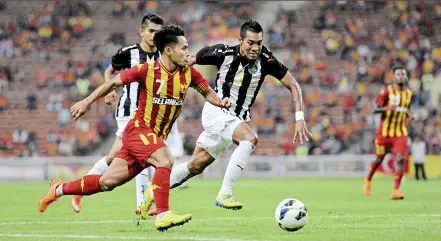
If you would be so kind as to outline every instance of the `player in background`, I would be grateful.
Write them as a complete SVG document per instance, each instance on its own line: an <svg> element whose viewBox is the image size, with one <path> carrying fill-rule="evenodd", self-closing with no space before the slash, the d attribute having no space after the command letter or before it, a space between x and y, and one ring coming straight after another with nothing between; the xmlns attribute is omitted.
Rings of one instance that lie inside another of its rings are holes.
<svg viewBox="0 0 441 241"><path fill-rule="evenodd" d="M160 60L144 63L123 71L111 80L106 82L95 90L92 94L71 107L71 113L74 120L80 118L96 100L107 95L114 89L137 81L141 86L139 97L139 105L134 115L127 125L122 136L123 147L117 154L103 175L87 175L75 181L64 183L59 179L54 179L48 191L41 199L39 203L39 211L44 212L49 205L64 195L90 195L105 191L110 191L132 179L148 166L155 166L156 170L152 182L155 202L157 206L156 229L162 231L172 227L184 224L191 219L191 215L177 215L169 210L170 175L173 162L164 142L167 138L173 124L179 115L186 94L189 87L195 88L209 103L222 108L228 108L232 105L227 97L219 98L208 83L196 69L187 65L189 61L188 43L183 29L175 25L166 25L154 35L154 42L162 56Z"/></svg>
<svg viewBox="0 0 441 241"><path fill-rule="evenodd" d="M163 26L164 21L158 14L150 13L143 16L139 30L138 30L142 42L119 49L116 54L112 57L111 65L106 70L104 76L106 82L111 80L114 73L137 65L141 63L158 60L160 58L160 54L155 45L153 39L156 32ZM138 99L139 91L142 86L135 82L123 87L123 93L120 98L115 113L115 117L118 127L114 143L108 155L99 160L86 175L103 174L107 169L114 158L116 153L121 149L122 145L121 137L125 127L129 121L132 115L138 106ZM140 208L143 198L143 192L146 188L153 175L154 167L142 171L136 178L136 206L135 213L140 216ZM81 204L82 196L73 195L71 204L74 211L78 213L81 211ZM113 105L116 100L116 92L113 91L104 97L106 104Z"/></svg>
<svg viewBox="0 0 441 241"><path fill-rule="evenodd" d="M371 183L373 176L377 169L381 164L384 158L387 153L392 153L392 158L396 161L397 167L391 199L397 200L404 199L405 195L399 191L400 184L403 176L404 166L404 159L408 153L408 122L409 110L412 98L412 91L406 86L408 78L406 69L402 66L397 65L392 68L394 79L393 83L388 85L383 88L379 96L377 97L376 104L378 109L375 111L381 113L381 121L379 126L376 131L375 146L377 158L371 165L369 172L364 181L363 191L366 196L370 196L371 192Z"/></svg>
<svg viewBox="0 0 441 241"><path fill-rule="evenodd" d="M248 20L241 27L238 45L230 46L219 44L203 48L196 55L191 62L201 65L215 65L218 69L215 86L215 91L220 98L228 97L233 105L229 109L223 109L206 102L202 112L202 123L204 130L198 138L196 147L190 161L178 165L173 170L171 176L171 188L177 187L190 178L199 174L222 154L233 142L238 145L231 157L219 192L215 202L216 206L236 210L241 209L244 205L233 198L232 188L246 164L249 157L255 148L258 142L257 134L245 123L251 120L250 108L253 104L265 78L270 75L279 80L291 93L294 106L296 122L293 142L299 142L308 141L309 132L304 119L304 108L301 88L292 75L288 72L288 68L278 61L269 49L263 46L263 29L257 21ZM150 186L146 191L145 201L149 206L155 200L151 197Z"/></svg>

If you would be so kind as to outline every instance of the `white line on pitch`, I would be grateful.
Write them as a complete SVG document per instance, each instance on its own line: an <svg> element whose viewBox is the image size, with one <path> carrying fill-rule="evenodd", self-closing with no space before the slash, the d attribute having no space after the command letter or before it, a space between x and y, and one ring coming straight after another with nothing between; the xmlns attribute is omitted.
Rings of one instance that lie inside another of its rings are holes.
<svg viewBox="0 0 441 241"><path fill-rule="evenodd" d="M180 236L170 237L162 237L140 236L113 236L107 235L103 236L97 235L75 235L71 234L61 235L57 235L47 234L49 235L41 234L18 234L4 233L0 233L0 237L19 238L46 238L69 239L104 239L127 240L180 240L203 241L269 241L267 240L260 240L238 239L221 238L199 237L184 237Z"/></svg>
<svg viewBox="0 0 441 241"><path fill-rule="evenodd" d="M95 224L118 223L135 223L139 220L109 220L71 221L41 221L12 221L0 222L0 225L14 225L37 224ZM309 216L309 219L354 219L361 218L359 219L368 218L379 218L414 217L441 217L441 214L410 214L408 215L340 215L318 216ZM196 219L193 219L192 222L197 221L195 222L214 221L237 220L259 220L274 219L271 217L224 217L222 218ZM148 220L142 220L142 222L153 222L155 219L150 219Z"/></svg>

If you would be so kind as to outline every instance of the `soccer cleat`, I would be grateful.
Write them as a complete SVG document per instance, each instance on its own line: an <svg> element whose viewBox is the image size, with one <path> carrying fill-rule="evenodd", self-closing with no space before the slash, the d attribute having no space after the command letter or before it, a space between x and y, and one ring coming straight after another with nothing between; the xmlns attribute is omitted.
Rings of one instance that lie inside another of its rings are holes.
<svg viewBox="0 0 441 241"><path fill-rule="evenodd" d="M365 179L364 180L363 191L365 196L370 196L371 194L371 180L370 182L367 178Z"/></svg>
<svg viewBox="0 0 441 241"><path fill-rule="evenodd" d="M49 205L58 199L58 198L56 195L56 188L59 184L60 185L64 183L59 179L54 179L56 180L53 180L46 194L40 199L38 208L39 212L43 212L47 209Z"/></svg>
<svg viewBox="0 0 441 241"><path fill-rule="evenodd" d="M395 189L392 191L391 198L393 200L401 200L405 198L405 195L398 190L399 189Z"/></svg>
<svg viewBox="0 0 441 241"><path fill-rule="evenodd" d="M163 218L159 219L157 218L155 223L156 229L162 232L172 227L182 225L188 222L192 219L192 215L191 214L179 215L174 214L173 212L169 210Z"/></svg>
<svg viewBox="0 0 441 241"><path fill-rule="evenodd" d="M215 202L216 206L221 207L227 209L235 210L239 210L242 209L243 205L242 203L234 199L231 194L227 194L223 196L218 196Z"/></svg>
<svg viewBox="0 0 441 241"><path fill-rule="evenodd" d="M136 208L135 211L135 215L140 216L141 212L140 208Z"/></svg>
<svg viewBox="0 0 441 241"><path fill-rule="evenodd" d="M71 207L72 205L73 210L77 213L79 213L81 210L81 200L83 196L78 195L74 195L73 197L72 195Z"/></svg>
<svg viewBox="0 0 441 241"><path fill-rule="evenodd" d="M151 207L154 202L154 199L152 195L151 194L153 190L152 189L152 184L153 183L149 182L146 189L144 191L144 199L141 204L141 214L140 214L142 219L146 219L149 217L147 216L152 216L154 215L149 215ZM155 212L156 214L156 211Z"/></svg>

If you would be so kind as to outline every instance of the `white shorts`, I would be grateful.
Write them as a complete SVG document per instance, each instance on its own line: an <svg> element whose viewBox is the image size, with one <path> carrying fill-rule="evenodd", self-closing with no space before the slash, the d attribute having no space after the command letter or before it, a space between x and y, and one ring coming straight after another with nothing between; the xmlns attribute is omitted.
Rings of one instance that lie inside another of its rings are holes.
<svg viewBox="0 0 441 241"><path fill-rule="evenodd" d="M175 157L180 157L184 156L184 153L183 142L181 134L178 129L178 125L176 122L172 127L172 128L165 142L167 146L167 148L172 157L177 158Z"/></svg>
<svg viewBox="0 0 441 241"><path fill-rule="evenodd" d="M206 102L203 109L202 114L202 123L204 130L200 135L197 140L196 144L208 152L212 157L216 159L231 145L232 141L233 134L235 129L242 121L237 117L229 113L225 113L222 109L207 102Z"/></svg>
<svg viewBox="0 0 441 241"><path fill-rule="evenodd" d="M118 129L116 132L116 136L122 138L122 135L127 124L131 119L130 117L117 117L115 118L117 123Z"/></svg>

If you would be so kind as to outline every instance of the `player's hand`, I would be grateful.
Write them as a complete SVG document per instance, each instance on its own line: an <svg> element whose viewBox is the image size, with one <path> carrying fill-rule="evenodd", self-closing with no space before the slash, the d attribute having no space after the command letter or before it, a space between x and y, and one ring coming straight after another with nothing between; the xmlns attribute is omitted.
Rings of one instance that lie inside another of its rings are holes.
<svg viewBox="0 0 441 241"><path fill-rule="evenodd" d="M295 131L293 141L294 144L300 142L302 145L304 141L309 141L309 138L312 137L312 134L308 131L305 120L297 120L295 124Z"/></svg>
<svg viewBox="0 0 441 241"><path fill-rule="evenodd" d="M73 118L75 121L79 119L80 117L84 115L88 108L88 106L86 102L84 101L79 101L70 108L71 114Z"/></svg>
<svg viewBox="0 0 441 241"><path fill-rule="evenodd" d="M116 99L116 91L113 91L111 92L107 95L105 96L104 100L106 104L111 106L112 105L115 103Z"/></svg>
<svg viewBox="0 0 441 241"><path fill-rule="evenodd" d="M231 107L231 103L228 97L225 97L220 101L219 106L222 108L229 108Z"/></svg>

